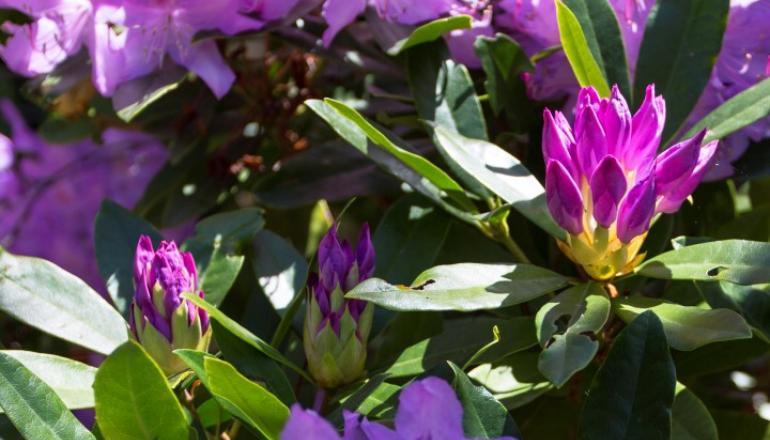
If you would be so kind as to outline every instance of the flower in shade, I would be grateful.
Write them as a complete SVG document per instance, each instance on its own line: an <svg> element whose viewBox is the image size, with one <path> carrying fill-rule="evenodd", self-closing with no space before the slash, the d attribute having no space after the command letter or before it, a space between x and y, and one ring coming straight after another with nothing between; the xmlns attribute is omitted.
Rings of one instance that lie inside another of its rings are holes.
<svg viewBox="0 0 770 440"><path fill-rule="evenodd" d="M361 300L346 300L343 295L359 283L373 275L375 256L368 226L364 225L355 251L347 241L339 242L334 226L319 243L318 258L319 275L313 274L308 282L309 301L305 320L303 340L310 372L319 384L327 388L332 388L355 380L363 374L366 357L366 346L372 322L373 306Z"/></svg>
<svg viewBox="0 0 770 440"><path fill-rule="evenodd" d="M206 351L211 335L207 312L180 296L184 293L198 294L202 299L204 292L198 288L197 270L192 254L185 252L180 252L174 242L161 242L157 250L153 250L153 245L149 237L143 235L138 242L135 255L134 278L136 291L131 310L130 325L133 334L136 338L167 374L171 375L186 369L185 364L172 353L175 349L192 349Z"/></svg>
<svg viewBox="0 0 770 440"><path fill-rule="evenodd" d="M716 151L717 140L702 145L706 132L702 131L693 137L674 145L656 157L665 121L665 103L662 97L655 95L654 86L649 85L639 110L632 116L625 100L615 85L609 98L600 98L592 87L583 88L579 93L573 130L562 113L544 110L543 153L546 166L546 197L548 207L554 219L568 234L566 240L559 242L560 248L592 278L606 280L629 271L644 258L638 253L656 213L674 213L693 192L707 170Z"/></svg>
<svg viewBox="0 0 770 440"><path fill-rule="evenodd" d="M358 414L345 411L344 416L344 436L340 436L332 425L312 410L303 410L297 403L292 407L290 417L281 435L282 440L309 438L320 440L414 440L436 439L447 440L468 440L463 429L463 408L454 391L445 380L434 377L429 377L414 382L404 388L399 397L399 405L395 418L395 429L371 422ZM513 437L499 437L498 440L513 440Z"/></svg>

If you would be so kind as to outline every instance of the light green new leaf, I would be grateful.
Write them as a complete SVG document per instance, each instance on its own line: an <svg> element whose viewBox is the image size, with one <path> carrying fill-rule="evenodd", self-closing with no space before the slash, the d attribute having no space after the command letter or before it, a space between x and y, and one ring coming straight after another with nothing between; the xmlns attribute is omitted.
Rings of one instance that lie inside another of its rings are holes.
<svg viewBox="0 0 770 440"><path fill-rule="evenodd" d="M580 85L584 87L593 86L602 97L609 97L610 90L601 67L592 54L582 28L574 13L560 0L556 0L556 13L561 43L568 60Z"/></svg>
<svg viewBox="0 0 770 440"><path fill-rule="evenodd" d="M249 380L242 375L231 365L219 359L208 357L203 359L203 363L207 378L207 387L212 394L216 396L227 410L259 431L269 439L278 439L281 431L289 415L289 409L276 397L263 387Z"/></svg>
<svg viewBox="0 0 770 440"><path fill-rule="evenodd" d="M652 311L661 321L669 344L672 348L683 351L689 351L714 342L751 338L752 334L751 329L741 315L732 310L726 309L705 309L665 302L659 299L639 297L629 297L620 299L615 303L617 315L627 323L646 311Z"/></svg>
<svg viewBox="0 0 770 440"><path fill-rule="evenodd" d="M38 258L15 256L0 248L0 309L12 317L40 330L60 338L107 355L128 339L128 328L121 315L83 281L52 263Z"/></svg>
<svg viewBox="0 0 770 440"><path fill-rule="evenodd" d="M460 263L460 264L436 266L420 274L409 287L390 284L380 279L374 278L365 281L357 286L346 295L347 298L362 299L392 310L401 311L471 311L493 309L515 305L528 301L563 287L567 282L566 278L552 271L528 264L496 264Z"/></svg>
<svg viewBox="0 0 770 440"><path fill-rule="evenodd" d="M184 411L169 385L162 371L139 344L130 340L118 348L104 361L97 372L94 387L96 403L96 419L102 434L110 440L171 440L186 439L189 431L188 422Z"/></svg>
<svg viewBox="0 0 770 440"><path fill-rule="evenodd" d="M40 378L35 375L20 362L3 351L0 355L0 407L5 411L6 415L26 440L53 440L94 439L93 435L81 424L55 392Z"/></svg>
<svg viewBox="0 0 770 440"><path fill-rule="evenodd" d="M472 25L472 17L465 15L459 15L450 17L441 18L422 25L413 31L408 37L397 42L387 50L388 54L394 56L413 46L433 41L454 30L470 28Z"/></svg>

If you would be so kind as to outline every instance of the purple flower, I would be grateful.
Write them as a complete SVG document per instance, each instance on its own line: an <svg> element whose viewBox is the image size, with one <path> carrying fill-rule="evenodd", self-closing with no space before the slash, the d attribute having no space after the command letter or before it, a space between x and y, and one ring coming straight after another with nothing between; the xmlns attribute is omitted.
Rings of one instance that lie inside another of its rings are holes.
<svg viewBox="0 0 770 440"><path fill-rule="evenodd" d="M563 114L546 109L544 114L543 153L546 164L546 197L548 207L555 221L569 233L567 241L558 243L568 256L594 278L604 280L629 271L640 259L637 255L655 214L675 212L700 182L716 151L716 140L703 145L706 130L671 147L656 158L665 121L665 103L662 97L656 96L652 85L647 88L645 98L638 111L632 116L626 102L615 85L609 98L600 98L592 87L583 88L578 95L574 128L570 126Z"/></svg>
<svg viewBox="0 0 770 440"><path fill-rule="evenodd" d="M281 440L292 440L311 436L319 440L415 440L435 439L448 440L467 440L463 428L463 409L453 389L443 380L433 376L414 382L404 388L399 397L399 405L395 419L395 429L391 429L383 425L371 422L358 414L345 411L345 421L344 434L341 438L334 427L312 410L303 410L297 403L292 407L290 417L281 436ZM497 440L514 440L507 436Z"/></svg>
<svg viewBox="0 0 770 440"><path fill-rule="evenodd" d="M183 348L205 350L210 338L208 313L188 300L181 298L182 293L193 293L203 298L204 294L198 285L197 271L193 257L189 252L180 252L174 242L161 242L157 250L154 250L150 237L142 236L138 242L135 255L134 278L136 291L129 321L133 335L157 361L168 375L183 370L185 365L171 352L175 349Z"/></svg>
<svg viewBox="0 0 770 440"><path fill-rule="evenodd" d="M344 294L361 282L371 276L374 270L375 256L368 225L363 226L356 250L346 241L340 242L336 235L336 227L332 227L319 243L318 258L319 275L312 274L308 282L309 300L306 316L303 340L310 371L314 378L324 387L331 388L355 380L362 374L366 357L366 345L371 327L373 307L364 301L344 299Z"/></svg>

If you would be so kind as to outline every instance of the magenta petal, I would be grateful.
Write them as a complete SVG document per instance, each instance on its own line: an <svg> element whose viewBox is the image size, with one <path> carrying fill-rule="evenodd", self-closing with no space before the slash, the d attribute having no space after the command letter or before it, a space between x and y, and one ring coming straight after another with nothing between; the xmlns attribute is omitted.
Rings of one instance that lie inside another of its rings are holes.
<svg viewBox="0 0 770 440"><path fill-rule="evenodd" d="M574 146L575 142L571 127L562 113L557 111L553 113L548 109L545 109L543 114L544 122L542 137L542 147L545 164L552 159L562 163L568 170L575 180L578 178L577 170L572 156L570 151Z"/></svg>
<svg viewBox="0 0 770 440"><path fill-rule="evenodd" d="M665 102L662 96L655 96L654 85L648 85L644 100L632 119L632 133L623 156L623 161L626 169L641 171L652 163L656 152L660 144L662 132L664 127L666 114Z"/></svg>
<svg viewBox="0 0 770 440"><path fill-rule="evenodd" d="M184 66L199 76L209 87L216 96L221 99L229 90L235 80L235 75L221 55L215 41L207 40L190 45L186 52L181 53L177 50L171 50L172 45L169 48L169 54L175 62Z"/></svg>
<svg viewBox="0 0 770 440"><path fill-rule="evenodd" d="M610 99L601 101L599 114L606 136L607 148L608 154L618 155L625 150L631 133L632 125L632 117L626 101L619 91L617 85L614 85Z"/></svg>
<svg viewBox="0 0 770 440"><path fill-rule="evenodd" d="M294 404L291 408L290 416L281 434L281 440L313 439L314 440L340 440L340 437L334 427L315 412L311 410L303 410L298 404Z"/></svg>
<svg viewBox="0 0 770 440"><path fill-rule="evenodd" d="M715 140L708 143L698 149L698 157L695 165L691 172L682 179L678 180L678 184L670 187L668 191L659 195L657 210L659 212L672 213L677 211L686 198L690 196L702 179L707 170L710 168L718 146L718 141Z"/></svg>
<svg viewBox="0 0 770 440"><path fill-rule="evenodd" d="M582 196L576 184L562 164L554 160L549 160L546 171L546 196L548 208L557 224L569 232L576 235L583 231L583 213L584 209Z"/></svg>
<svg viewBox="0 0 770 440"><path fill-rule="evenodd" d="M358 15L362 13L366 6L366 0L326 0L323 6L322 14L329 27L323 32L323 43L325 47L329 47L332 41L339 31L354 21Z"/></svg>
<svg viewBox="0 0 770 440"><path fill-rule="evenodd" d="M676 144L658 156L655 166L655 171L656 191L657 195L663 195L671 192L677 189L677 187L691 175L698 161L701 144L706 134L705 128L693 137Z"/></svg>
<svg viewBox="0 0 770 440"><path fill-rule="evenodd" d="M371 234L368 224L364 224L362 228L357 247L356 254L356 263L358 267L358 278L357 283L371 277L373 273L375 264L375 253L373 244L371 240Z"/></svg>
<svg viewBox="0 0 770 440"><path fill-rule="evenodd" d="M134 278L136 285L140 284L144 273L149 269L149 266L152 261L154 254L154 250L152 242L149 236L142 235L139 240L135 251Z"/></svg>
<svg viewBox="0 0 770 440"><path fill-rule="evenodd" d="M609 228L616 218L618 205L623 197L627 188L626 177L620 164L614 156L607 156L599 163L590 179L590 185L593 201L593 216L601 227Z"/></svg>
<svg viewBox="0 0 770 440"><path fill-rule="evenodd" d="M592 106L588 106L583 108L578 114L575 121L575 133L577 141L576 151L578 159L583 175L587 177L591 176L595 167L598 163L607 153L607 140L603 125L598 115Z"/></svg>
<svg viewBox="0 0 770 440"><path fill-rule="evenodd" d="M581 111L585 108L590 106L594 106L598 105L601 99L598 92L591 86L581 88L578 94L576 109L577 113Z"/></svg>
<svg viewBox="0 0 770 440"><path fill-rule="evenodd" d="M462 423L463 409L452 388L443 380L433 377L429 377L425 379L416 381L404 388L399 397L399 405L395 419L396 430L400 438L407 439L424 439L465 440Z"/></svg>
<svg viewBox="0 0 770 440"><path fill-rule="evenodd" d="M654 181L651 176L647 176L646 178L638 182L629 192L621 203L618 211L617 226L617 236L624 243L628 243L635 237L644 233L649 229L651 221L655 211L655 198Z"/></svg>

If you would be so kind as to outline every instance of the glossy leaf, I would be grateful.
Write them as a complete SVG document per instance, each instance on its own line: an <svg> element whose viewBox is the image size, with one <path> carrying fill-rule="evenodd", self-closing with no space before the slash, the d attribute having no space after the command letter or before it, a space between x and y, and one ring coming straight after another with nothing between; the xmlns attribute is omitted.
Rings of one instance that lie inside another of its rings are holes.
<svg viewBox="0 0 770 440"><path fill-rule="evenodd" d="M364 383L353 392L345 396L340 399L340 408L329 418L342 420L342 408L350 411L354 411L365 416L380 416L388 411L393 409L397 402L397 395L403 387L385 382L386 375L377 375Z"/></svg>
<svg viewBox="0 0 770 440"><path fill-rule="evenodd" d="M594 336L601 330L609 317L610 307L609 299L601 286L595 283L588 283L569 288L541 307L535 318L540 345L544 348L539 357L538 368L542 374L558 387L563 386L574 374L587 366L598 352L599 344Z"/></svg>
<svg viewBox="0 0 770 440"><path fill-rule="evenodd" d="M207 386L210 392L219 398L226 409L270 439L278 439L283 426L288 418L289 410L282 402L263 387L249 380L240 374L232 365L218 359L209 357L204 359L204 368L208 377Z"/></svg>
<svg viewBox="0 0 770 440"><path fill-rule="evenodd" d="M252 239L263 227L265 222L260 209L256 208L245 208L236 210L224 212L207 217L196 224L196 237L202 239L212 242L219 240L229 246Z"/></svg>
<svg viewBox="0 0 770 440"><path fill-rule="evenodd" d="M452 265L437 266L422 273L414 280L411 287L390 284L380 279L374 278L364 281L347 294L347 298L364 299L391 310L402 311L439 311L443 310L470 311L502 308L522 303L558 289L566 284L567 279L560 275L540 267L524 264L512 265L498 264L461 263Z"/></svg>
<svg viewBox="0 0 770 440"><path fill-rule="evenodd" d="M499 114L504 109L509 113L515 113L515 106L517 102L521 103L526 97L525 86L519 75L525 72L530 72L534 70L534 66L520 45L505 34L497 33L493 39L485 36L477 38L474 44L475 52L480 60L486 76L485 87L489 97L489 102L495 114Z"/></svg>
<svg viewBox="0 0 770 440"><path fill-rule="evenodd" d="M610 91L602 67L592 53L584 32L576 16L562 0L556 0L556 13L561 43L565 53L579 84L584 87L593 86L602 97L609 97Z"/></svg>
<svg viewBox="0 0 770 440"><path fill-rule="evenodd" d="M661 321L669 344L674 349L685 351L693 350L710 343L751 337L751 329L742 317L736 312L726 309L707 309L664 302L658 299L639 297L626 297L615 302L617 315L626 322L630 322L646 311L652 311Z"/></svg>
<svg viewBox="0 0 770 440"><path fill-rule="evenodd" d="M458 15L450 17L438 19L422 25L416 29L406 38L397 42L390 48L386 51L390 55L396 55L411 47L436 40L453 30L470 28L472 24L472 17L465 15Z"/></svg>
<svg viewBox="0 0 770 440"><path fill-rule="evenodd" d="M83 281L52 263L38 258L15 256L0 248L0 309L9 315L31 326L63 339L104 354L108 354L128 339L128 329L126 323L119 313L104 300Z"/></svg>
<svg viewBox="0 0 770 440"><path fill-rule="evenodd" d="M637 274L653 278L670 279L687 279L705 281L727 281L743 285L760 284L770 282L770 273L767 269L770 264L770 244L761 242L738 240L726 240L689 245L677 250L666 252L646 261L635 270Z"/></svg>
<svg viewBox="0 0 770 440"><path fill-rule="evenodd" d="M455 376L453 386L463 407L463 426L466 436L473 438L495 438L503 436L520 436L517 426L505 407L492 396L490 392L482 386L474 385L465 373L456 365L450 362L449 364Z"/></svg>
<svg viewBox="0 0 770 440"><path fill-rule="evenodd" d="M664 140L671 138L681 126L695 105L706 85L715 61L720 51L729 8L729 0L661 0L654 6L648 17L636 67L634 88L635 108L639 105L644 97L644 91L648 84L655 84L656 92L662 94L666 100L666 124L663 136Z"/></svg>
<svg viewBox="0 0 770 440"><path fill-rule="evenodd" d="M494 144L481 140L467 138L437 125L434 129L434 139L452 160L515 209L554 237L560 238L564 236L564 231L555 224L545 203L545 191L541 183L522 165L520 161L501 148Z"/></svg>
<svg viewBox="0 0 770 440"><path fill-rule="evenodd" d="M97 369L89 365L67 358L50 354L18 350L2 350L2 355L12 357L49 386L69 409L77 409L92 408L94 404L94 396L92 387Z"/></svg>
<svg viewBox="0 0 770 440"><path fill-rule="evenodd" d="M676 388L676 393L672 410L672 425L671 440L718 440L719 438L716 425L707 408L699 398L691 391L678 382Z"/></svg>
<svg viewBox="0 0 770 440"><path fill-rule="evenodd" d="M606 359L594 378L587 395L579 425L580 437L588 440L611 439L656 439L665 440L670 438L672 410L676 381L674 367L660 320L651 312L646 312L638 317L618 335Z"/></svg>
<svg viewBox="0 0 770 440"><path fill-rule="evenodd" d="M94 387L96 403L96 418L101 432L105 438L120 440L124 439L171 440L187 438L189 429L184 411L168 384L162 371L142 348L135 342L129 341L119 347L104 361L97 372Z"/></svg>
<svg viewBox="0 0 770 440"><path fill-rule="evenodd" d="M51 440L90 439L94 438L69 410L65 404L47 384L28 369L20 362L3 351L0 355L0 405L21 435L28 440Z"/></svg>
<svg viewBox="0 0 770 440"><path fill-rule="evenodd" d="M271 231L263 230L253 239L253 248L252 269L263 291L274 307L280 313L286 310L292 299L302 291L308 275L308 266L303 256L286 240Z"/></svg>

